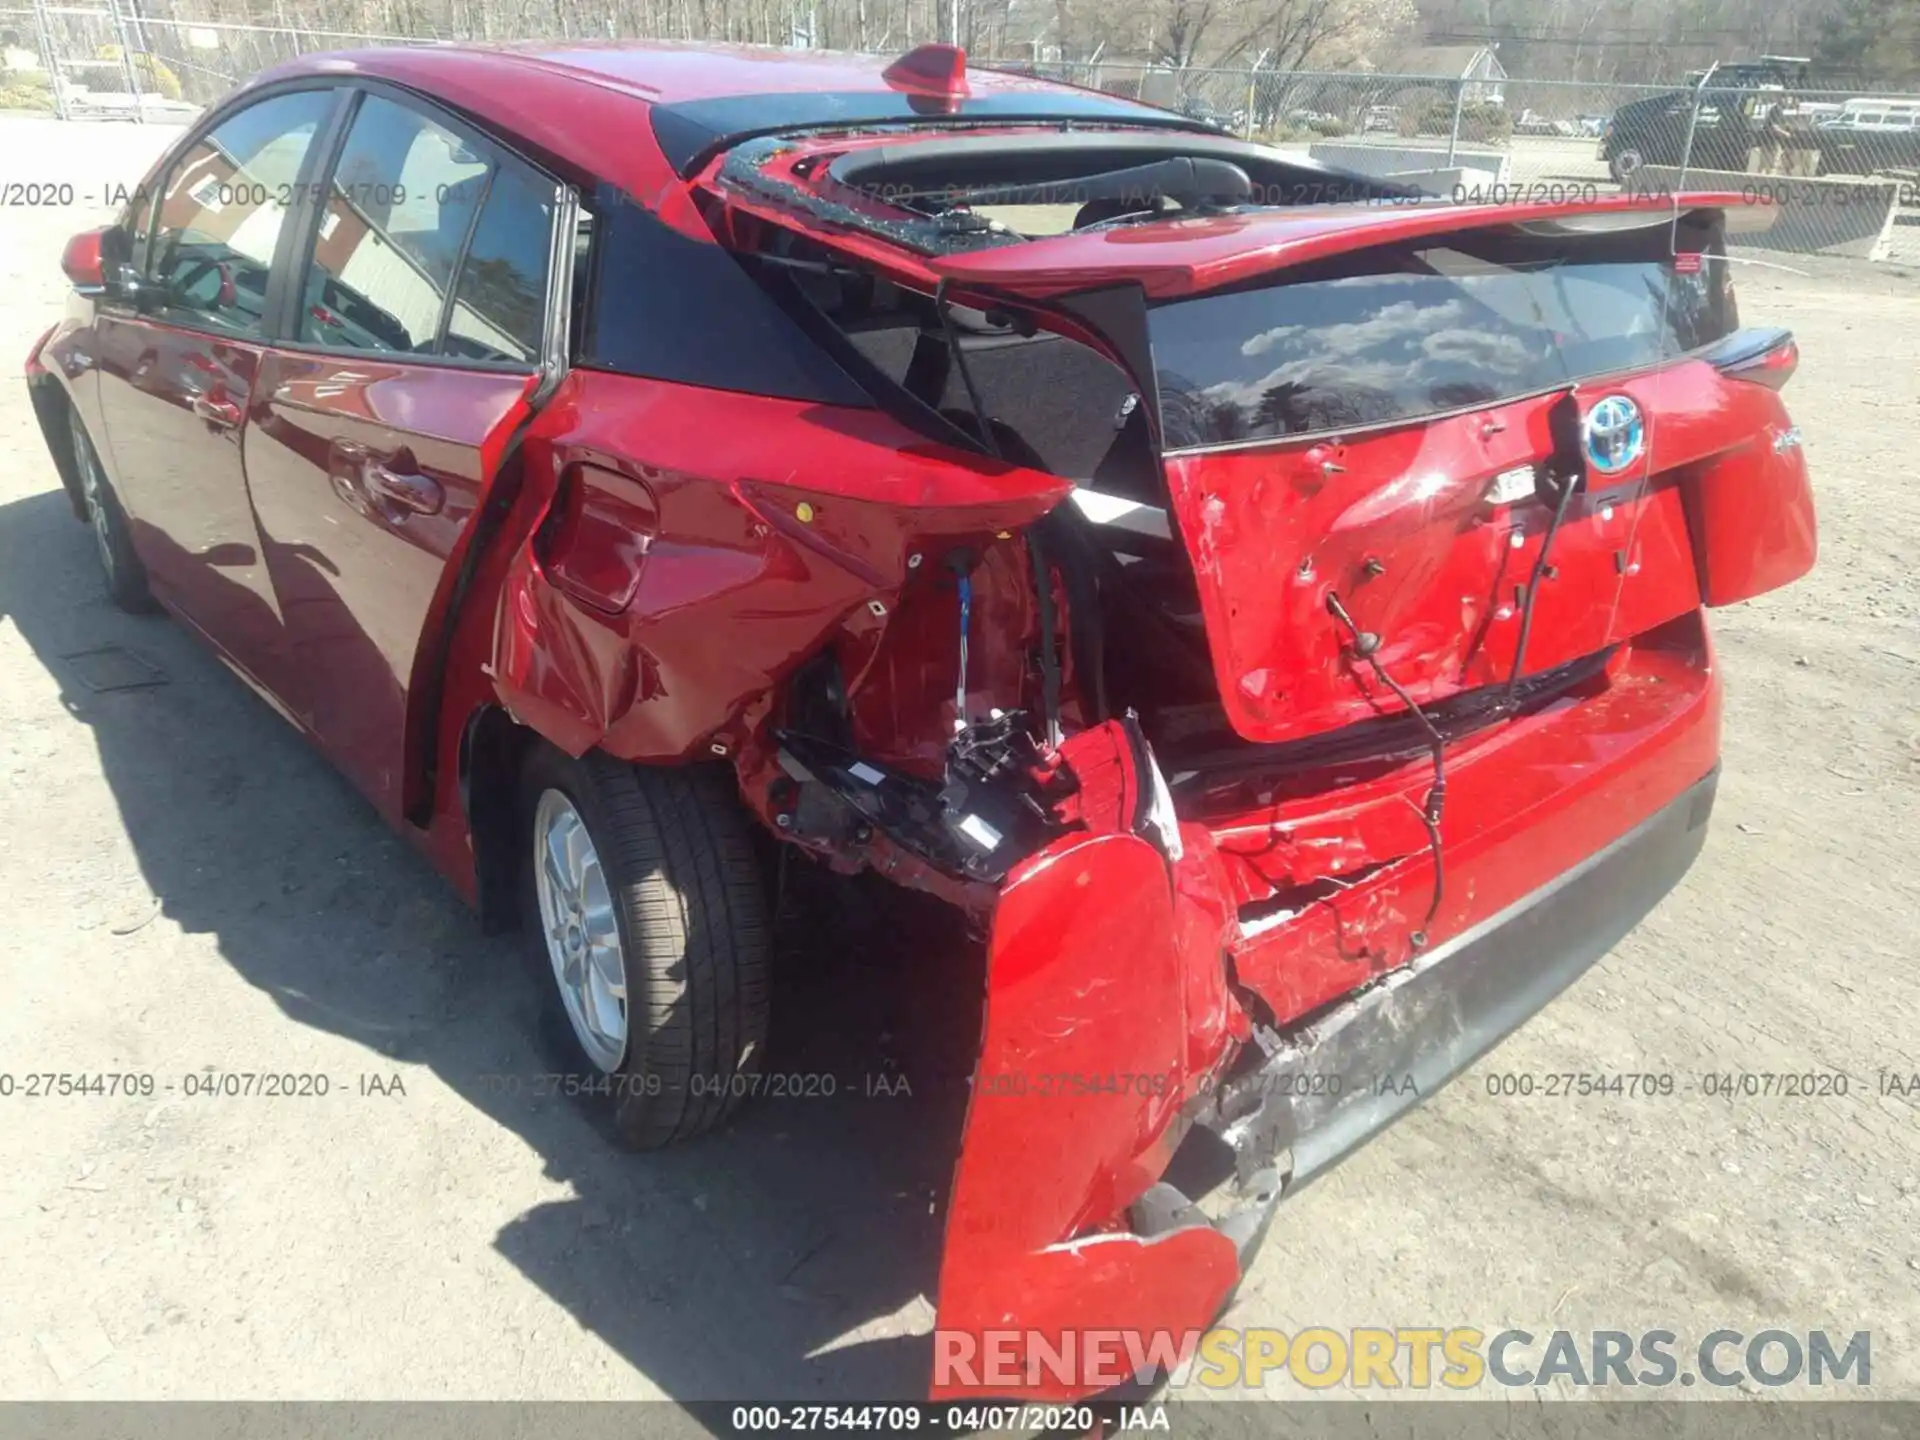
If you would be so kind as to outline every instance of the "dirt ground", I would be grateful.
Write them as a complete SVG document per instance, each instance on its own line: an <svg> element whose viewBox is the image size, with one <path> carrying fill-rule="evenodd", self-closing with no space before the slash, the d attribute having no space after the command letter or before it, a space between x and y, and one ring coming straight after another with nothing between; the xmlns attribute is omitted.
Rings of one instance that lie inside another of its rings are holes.
<svg viewBox="0 0 1920 1440"><path fill-rule="evenodd" d="M776 1063L846 1076L836 1099L764 1103L722 1135L660 1156L617 1154L567 1102L513 1093L511 1080L549 1069L523 967L282 722L168 621L122 616L102 598L86 531L71 519L17 379L0 396L0 1073L138 1071L171 1083L204 1071L325 1073L326 1098L0 1098L0 1397L813 1398L912 1393L924 1371L940 1195L964 1095L936 1060L962 961L867 942L790 967L779 982ZM1920 1395L1920 1126L1913 1097L1882 1093L1882 1074L1920 1072L1920 482L1920 281L1894 271L1809 262L1805 276L1752 266L1738 272L1745 319L1793 327L1806 357L1788 392L1819 486L1823 556L1809 581L1715 617L1727 688L1725 776L1707 850L1676 893L1588 977L1468 1076L1285 1209L1228 1319L1236 1325L1528 1328L1871 1330L1874 1395ZM0 212L0 355L17 361L61 307L60 241L103 214L102 186L135 180L166 136L153 128L0 120L8 177L72 180L82 204ZM1489 1075L1671 1072L1681 1091L1667 1098L1496 1098ZM1845 1074L1846 1097L1726 1101L1700 1095L1699 1076L1760 1071ZM153 688L95 692L85 650L126 646L165 672ZM866 1098L857 1077L890 1065L927 1080L913 1098Z"/></svg>

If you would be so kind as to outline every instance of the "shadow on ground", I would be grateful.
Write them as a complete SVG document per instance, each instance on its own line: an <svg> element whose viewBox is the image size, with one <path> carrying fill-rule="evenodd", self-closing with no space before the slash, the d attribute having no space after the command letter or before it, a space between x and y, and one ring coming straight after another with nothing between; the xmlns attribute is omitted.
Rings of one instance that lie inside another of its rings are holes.
<svg viewBox="0 0 1920 1440"><path fill-rule="evenodd" d="M166 619L124 616L103 599L88 535L57 491L0 506L0 607L58 682L69 714L89 727L142 871L165 916L186 931L213 935L226 962L297 1021L354 1040L378 1056L427 1067L490 1119L517 1132L576 1197L529 1210L496 1236L499 1252L665 1393L677 1399L880 1399L924 1396L930 1357L927 1329L944 1209L978 1023L979 956L942 911L878 886L848 907L854 926L784 923L767 1071L833 1077L834 1096L759 1100L723 1132L670 1151L638 1156L612 1149L578 1101L532 1093L558 1062L540 987L515 938L487 939L459 899L303 740L180 627ZM95 692L70 656L105 646L127 647L163 668L168 682L155 688Z"/></svg>

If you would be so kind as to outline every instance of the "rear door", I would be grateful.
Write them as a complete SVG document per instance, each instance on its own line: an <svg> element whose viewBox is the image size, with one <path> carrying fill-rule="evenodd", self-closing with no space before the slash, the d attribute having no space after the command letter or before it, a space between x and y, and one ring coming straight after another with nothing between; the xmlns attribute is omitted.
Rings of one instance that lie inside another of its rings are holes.
<svg viewBox="0 0 1920 1440"><path fill-rule="evenodd" d="M261 359L246 468L301 687L296 702L321 743L385 814L404 809L409 697L422 648L445 599L454 561L551 350L549 289L554 239L565 206L559 185L458 121L408 96L361 90L308 212L279 342Z"/></svg>
<svg viewBox="0 0 1920 1440"><path fill-rule="evenodd" d="M161 177L156 218L136 250L141 282L134 296L102 301L96 320L102 419L121 498L133 522L137 548L159 593L265 685L276 690L281 621L249 507L242 465L243 424L266 343L269 276L276 256L290 240L287 219L339 91L314 87L270 96L228 115L191 142Z"/></svg>

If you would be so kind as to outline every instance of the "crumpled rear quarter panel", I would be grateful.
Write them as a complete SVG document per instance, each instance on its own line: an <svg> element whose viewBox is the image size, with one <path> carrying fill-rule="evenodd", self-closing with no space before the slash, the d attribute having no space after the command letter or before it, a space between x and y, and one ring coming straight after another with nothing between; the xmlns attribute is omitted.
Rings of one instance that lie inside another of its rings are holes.
<svg viewBox="0 0 1920 1440"><path fill-rule="evenodd" d="M523 503L550 517L569 506L566 485L585 487L593 506L652 526L641 545L624 544L615 525L568 526L564 512L521 542L508 571L497 612L492 669L503 704L573 754L597 746L626 759L680 760L712 747L735 750L752 726L746 712L767 699L774 685L838 631L876 644L915 554L945 538L983 539L1030 522L1064 496L1067 484L1055 477L952 451L919 438L875 411L843 409L575 370L538 417L527 441L530 493Z"/></svg>

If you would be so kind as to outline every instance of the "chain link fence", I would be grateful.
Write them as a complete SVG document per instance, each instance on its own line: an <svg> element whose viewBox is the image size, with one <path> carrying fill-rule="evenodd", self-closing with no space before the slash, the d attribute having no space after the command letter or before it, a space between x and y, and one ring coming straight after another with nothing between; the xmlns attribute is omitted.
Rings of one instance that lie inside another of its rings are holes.
<svg viewBox="0 0 1920 1440"><path fill-rule="evenodd" d="M1715 82L1711 75L1692 83L1603 84L1496 77L1171 69L1132 63L1009 63L1002 67L1159 104L1284 151L1464 200L1578 199L1636 186L1657 192L1681 187L1732 192L1770 205L1742 240L1754 248L1920 263L1920 97Z"/></svg>
<svg viewBox="0 0 1920 1440"><path fill-rule="evenodd" d="M974 63L1071 83L1175 110L1251 140L1348 170L1401 181L1455 199L1581 198L1630 186L1722 189L1769 201L1770 225L1744 242L1769 249L1920 262L1920 116L1920 95L1867 94L1730 80L1638 85L1545 81L1494 74L1428 75L1167 67L1135 61L1043 62L1014 59ZM301 8L313 25L178 18L218 0L174 0L173 18L157 19L132 0L39 1L0 10L7 68L0 75L0 107L49 110L66 118L179 122L259 70L304 53L389 44L548 36L597 40L698 28L692 10L663 28L650 0L617 0L615 8L577 15L563 5L505 14L492 5L447 11L464 35L421 23L402 33L362 30L329 18L329 0ZM772 21L737 39L793 39Z"/></svg>
<svg viewBox="0 0 1920 1440"><path fill-rule="evenodd" d="M413 36L348 29L152 17L127 0L94 0L90 3L45 3L0 9L0 35L5 37L6 68L0 75L0 108L39 110L74 120L125 119L146 122L181 122L260 70L303 54L387 44L429 43L447 36Z"/></svg>

